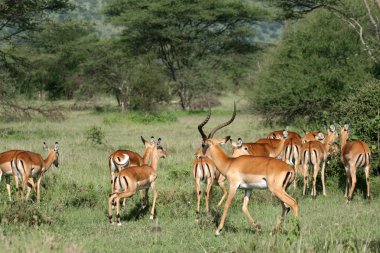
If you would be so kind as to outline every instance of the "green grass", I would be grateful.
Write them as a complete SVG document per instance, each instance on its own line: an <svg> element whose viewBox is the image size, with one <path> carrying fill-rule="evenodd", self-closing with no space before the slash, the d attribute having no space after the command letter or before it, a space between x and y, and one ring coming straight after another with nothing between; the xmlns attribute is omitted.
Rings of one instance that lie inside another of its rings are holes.
<svg viewBox="0 0 380 253"><path fill-rule="evenodd" d="M243 192L238 192L230 209L222 235L217 238L214 234L222 211L212 210L209 215L203 212L200 220L196 222L195 207L196 201L191 166L195 149L200 146L200 137L196 126L204 119L206 112L190 114L173 112L175 120L162 120L144 121L136 120L136 116L125 116L115 112L94 113L87 111L67 112L64 122L46 122L32 121L26 122L0 123L2 151L13 149L28 149L46 155L41 148L43 140L52 145L57 140L60 144L60 168L51 167L42 180L41 206L31 203L8 202L4 181L0 185L0 252L225 252L316 252L380 252L379 178L372 177L373 202L369 203L363 196L364 184L360 183L350 204L346 205L339 176L344 171L334 172L334 179L327 177L327 197L318 196L316 200L302 196L300 187L296 190L290 189L291 194L299 200L299 221L293 219L291 213L285 218L285 232L271 236L270 233L277 223L281 210L281 204L267 191L254 191L249 208L252 215L262 226L262 232L258 233L251 227L241 210ZM163 139L163 146L167 149L169 156L159 162L157 185L158 192L157 217L154 221L149 220L149 213L140 213L139 194L127 200L127 209L122 211L122 227L109 225L107 218L107 198L111 188L107 160L110 153L119 148L128 148L142 153L141 135L147 139L152 135ZM217 133L217 136L231 135L234 139L241 137L246 140L253 140L266 135L271 129L261 127L259 117L243 113L239 113L233 124ZM219 107L217 115L213 115L205 130L209 130L229 118L233 100L228 98L222 103L226 106ZM104 144L98 145L87 140L87 130L94 126L100 127L105 134ZM213 187L210 206L215 206L221 195L221 189ZM359 180L364 182L363 176L359 174ZM226 144L226 150L230 150L230 144ZM300 231L296 229L299 223Z"/></svg>

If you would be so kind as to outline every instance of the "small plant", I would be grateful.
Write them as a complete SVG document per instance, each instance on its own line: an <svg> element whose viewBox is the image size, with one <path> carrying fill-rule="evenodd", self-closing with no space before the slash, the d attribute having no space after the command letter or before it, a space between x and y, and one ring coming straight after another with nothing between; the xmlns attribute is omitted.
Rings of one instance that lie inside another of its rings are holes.
<svg viewBox="0 0 380 253"><path fill-rule="evenodd" d="M103 144L104 139L105 135L104 131L99 127L94 126L87 130L87 140L90 140L92 143L97 144Z"/></svg>

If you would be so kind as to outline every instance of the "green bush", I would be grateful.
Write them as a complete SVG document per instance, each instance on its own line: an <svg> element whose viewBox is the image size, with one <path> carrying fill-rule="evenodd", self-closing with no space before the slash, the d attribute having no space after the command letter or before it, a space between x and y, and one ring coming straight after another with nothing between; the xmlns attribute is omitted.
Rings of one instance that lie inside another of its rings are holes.
<svg viewBox="0 0 380 253"><path fill-rule="evenodd" d="M37 205L32 204L26 201L16 201L6 204L0 214L1 225L19 224L21 223L30 226L45 224L50 224L52 221L52 216L48 214L43 212L41 208Z"/></svg>
<svg viewBox="0 0 380 253"><path fill-rule="evenodd" d="M104 140L105 134L101 127L98 127L94 126L87 130L87 140L89 140L93 143L96 144L100 144L98 145L105 143L103 142Z"/></svg>

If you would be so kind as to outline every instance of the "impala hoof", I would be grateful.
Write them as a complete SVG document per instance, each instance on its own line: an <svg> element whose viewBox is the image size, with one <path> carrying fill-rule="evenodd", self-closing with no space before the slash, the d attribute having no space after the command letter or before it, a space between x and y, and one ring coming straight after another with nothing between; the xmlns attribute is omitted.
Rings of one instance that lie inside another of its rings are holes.
<svg viewBox="0 0 380 253"><path fill-rule="evenodd" d="M154 216L152 215L150 215L150 220L153 220L154 218Z"/></svg>
<svg viewBox="0 0 380 253"><path fill-rule="evenodd" d="M255 227L257 231L257 232L261 232L261 225L260 224L256 224Z"/></svg>
<svg viewBox="0 0 380 253"><path fill-rule="evenodd" d="M220 235L220 231L218 229L215 233L216 236L219 236Z"/></svg>
<svg viewBox="0 0 380 253"><path fill-rule="evenodd" d="M117 226L121 226L122 225L120 221L118 224L117 222Z"/></svg>

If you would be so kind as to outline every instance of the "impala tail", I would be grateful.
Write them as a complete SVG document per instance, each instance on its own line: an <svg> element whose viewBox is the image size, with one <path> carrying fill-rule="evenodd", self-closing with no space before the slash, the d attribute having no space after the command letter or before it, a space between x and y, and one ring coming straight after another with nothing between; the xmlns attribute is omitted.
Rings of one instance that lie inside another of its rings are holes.
<svg viewBox="0 0 380 253"><path fill-rule="evenodd" d="M127 154L123 154L123 158L122 158L118 156L111 156L109 160L110 166L112 170L113 171L115 172L120 170L120 169L129 165L130 159L128 155Z"/></svg>

